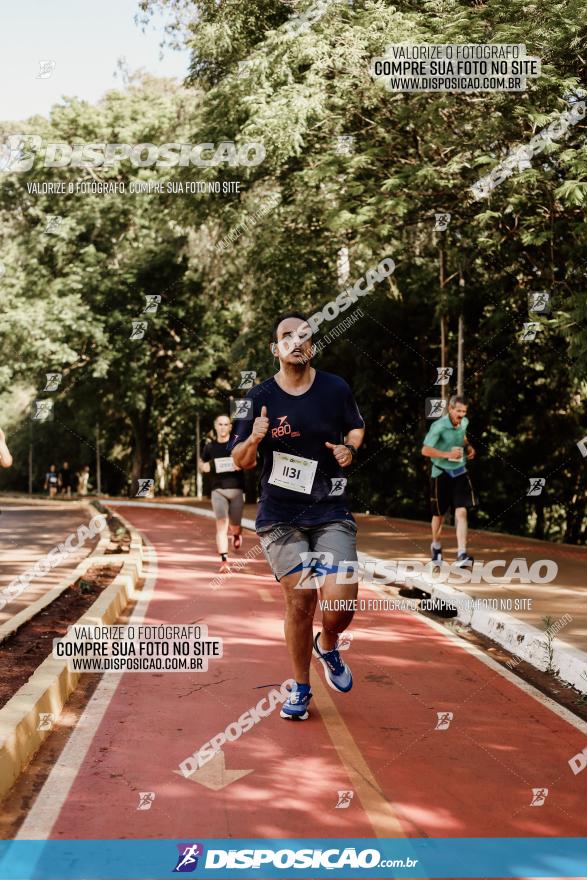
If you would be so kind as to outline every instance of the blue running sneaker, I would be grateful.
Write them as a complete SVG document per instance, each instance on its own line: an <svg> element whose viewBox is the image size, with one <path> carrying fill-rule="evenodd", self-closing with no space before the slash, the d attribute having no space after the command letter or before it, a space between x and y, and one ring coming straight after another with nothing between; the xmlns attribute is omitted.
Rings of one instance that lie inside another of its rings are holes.
<svg viewBox="0 0 587 880"><path fill-rule="evenodd" d="M456 566L462 568L473 568L474 558L467 553L463 552L458 554L456 562Z"/></svg>
<svg viewBox="0 0 587 880"><path fill-rule="evenodd" d="M280 711L280 717L287 719L292 719L305 720L309 718L308 708L312 695L309 685L295 683L291 689L290 695Z"/></svg>
<svg viewBox="0 0 587 880"><path fill-rule="evenodd" d="M431 544L431 563L438 563L442 562L442 548L436 548Z"/></svg>
<svg viewBox="0 0 587 880"><path fill-rule="evenodd" d="M314 656L318 658L322 664L324 668L326 680L330 687L340 692L345 693L351 690L353 683L352 674L350 669L342 660L339 652L336 648L327 652L323 652L319 646L319 642L320 632L314 638L313 649Z"/></svg>

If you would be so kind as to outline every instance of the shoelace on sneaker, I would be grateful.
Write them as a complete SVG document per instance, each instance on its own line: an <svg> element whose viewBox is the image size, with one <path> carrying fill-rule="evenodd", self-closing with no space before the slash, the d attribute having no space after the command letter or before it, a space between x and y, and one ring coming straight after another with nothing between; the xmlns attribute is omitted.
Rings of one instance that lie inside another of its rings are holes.
<svg viewBox="0 0 587 880"><path fill-rule="evenodd" d="M344 671L344 664L340 657L339 651L335 649L331 651L323 654L323 658L334 675L341 675Z"/></svg>
<svg viewBox="0 0 587 880"><path fill-rule="evenodd" d="M292 689L289 696L289 702L293 705L300 703L305 699L308 699L309 693L304 694L298 690L293 691Z"/></svg>

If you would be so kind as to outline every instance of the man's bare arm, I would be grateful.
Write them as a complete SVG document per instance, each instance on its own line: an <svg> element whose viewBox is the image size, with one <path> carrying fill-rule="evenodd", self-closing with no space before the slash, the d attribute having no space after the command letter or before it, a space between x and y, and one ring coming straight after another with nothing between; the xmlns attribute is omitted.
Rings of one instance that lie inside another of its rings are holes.
<svg viewBox="0 0 587 880"><path fill-rule="evenodd" d="M244 470L249 470L255 468L257 459L257 450L259 445L266 435L269 429L269 419L267 416L267 407L263 406L261 410L261 415L255 419L251 434L248 438L235 446L232 452L232 457L237 468Z"/></svg>
<svg viewBox="0 0 587 880"><path fill-rule="evenodd" d="M468 437L466 435L464 439L465 449L466 454L468 460L472 460L476 455L476 451L469 441Z"/></svg>
<svg viewBox="0 0 587 880"><path fill-rule="evenodd" d="M424 445L422 448L422 455L426 457L447 459L455 461L460 460L461 454L458 450L452 451L443 451L430 446Z"/></svg>
<svg viewBox="0 0 587 880"><path fill-rule="evenodd" d="M356 428L349 431L345 439L345 443L354 446L355 449L358 450L362 444L364 439L365 432L365 428Z"/></svg>
<svg viewBox="0 0 587 880"><path fill-rule="evenodd" d="M0 428L0 466L7 468L12 466L13 460L12 456L10 452L6 443L4 432Z"/></svg>
<svg viewBox="0 0 587 880"><path fill-rule="evenodd" d="M255 468L257 459L257 451L259 443L251 436L246 440L237 444L232 452L232 456L236 466L242 470L249 470Z"/></svg>

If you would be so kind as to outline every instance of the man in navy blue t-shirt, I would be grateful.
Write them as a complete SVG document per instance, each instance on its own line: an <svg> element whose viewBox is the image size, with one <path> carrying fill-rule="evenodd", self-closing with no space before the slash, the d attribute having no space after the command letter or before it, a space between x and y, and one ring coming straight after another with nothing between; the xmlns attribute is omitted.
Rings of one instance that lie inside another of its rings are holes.
<svg viewBox="0 0 587 880"><path fill-rule="evenodd" d="M280 714L285 718L307 718L310 699L309 671L312 652L321 661L328 685L339 692L348 692L352 686L352 675L337 649L338 635L350 625L356 605L358 586L358 566L356 548L356 526L346 499L346 470L351 464L364 437L364 423L348 384L340 377L314 369L310 364L314 351L305 316L295 311L279 317L274 323L271 350L279 360L279 373L248 391L243 417L235 419L229 448L238 467L252 470L261 460L260 491L256 528L266 557L283 590L286 605L285 636L294 667L296 683ZM323 630L313 638L313 623L319 585L323 602Z"/></svg>

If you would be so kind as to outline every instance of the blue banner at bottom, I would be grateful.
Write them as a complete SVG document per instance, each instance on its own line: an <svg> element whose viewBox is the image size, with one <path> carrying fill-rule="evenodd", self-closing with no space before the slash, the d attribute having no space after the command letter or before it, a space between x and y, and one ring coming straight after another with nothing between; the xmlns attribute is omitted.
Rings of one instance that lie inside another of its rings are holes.
<svg viewBox="0 0 587 880"><path fill-rule="evenodd" d="M556 878L587 877L587 838L367 839L199 839L176 840L0 841L0 880L131 880L156 880L184 874L223 880L246 877L312 880L316 878L452 878Z"/></svg>

